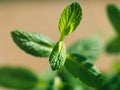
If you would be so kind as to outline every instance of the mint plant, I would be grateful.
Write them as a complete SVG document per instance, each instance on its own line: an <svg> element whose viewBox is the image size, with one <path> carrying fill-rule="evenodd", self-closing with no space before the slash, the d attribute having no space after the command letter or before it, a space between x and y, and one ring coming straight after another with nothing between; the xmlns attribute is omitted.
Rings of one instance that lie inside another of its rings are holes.
<svg viewBox="0 0 120 90"><path fill-rule="evenodd" d="M64 40L65 36L69 35L70 34L76 29L80 22L82 17L82 10L80 6L77 2L76 2L72 3L72 4L65 8L61 15L59 23L59 28L61 35L60 39L53 49L50 55L49 62L50 60L51 68L54 70L58 69L64 65L66 58L66 49L64 44Z"/></svg>
<svg viewBox="0 0 120 90"><path fill-rule="evenodd" d="M93 38L79 40L73 44L66 50L65 42L64 41L65 37L71 34L76 29L80 22L82 18L82 9L80 5L76 2L73 2L73 3L67 6L63 11L60 18L59 23L59 27L60 35L61 35L57 43L56 43L48 37L42 34L34 32L28 32L20 30L15 30L11 32L12 37L14 42L15 42L18 47L25 51L25 52L34 56L41 57L48 57L51 68L53 70L57 72L61 71L65 71L62 69L68 70L74 77L78 78L83 82L92 87L97 87L95 88L101 87L101 86L103 83L103 78L100 72L97 68L93 63L93 62L98 56L102 48L101 43L99 43L99 41ZM7 85L7 82L1 82L3 83ZM61 89L51 89L54 90L59 90ZM56 87L58 88L60 86ZM19 88L18 86L17 88Z"/></svg>

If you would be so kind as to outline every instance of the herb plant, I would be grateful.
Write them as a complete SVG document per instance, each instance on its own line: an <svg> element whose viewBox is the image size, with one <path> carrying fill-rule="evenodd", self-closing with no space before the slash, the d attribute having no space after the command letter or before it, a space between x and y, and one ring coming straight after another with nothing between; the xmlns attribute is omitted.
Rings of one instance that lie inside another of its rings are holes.
<svg viewBox="0 0 120 90"><path fill-rule="evenodd" d="M84 83L92 87L99 88L103 83L103 78L100 72L97 68L93 63L94 61L98 56L99 55L102 48L101 44L98 39L91 37L93 38L87 38L82 40L78 40L78 41L74 43L66 50L65 42L64 41L65 37L71 34L76 29L80 22L82 18L82 9L80 5L76 2L73 2L73 3L67 6L63 11L60 18L59 23L60 38L57 43L56 43L48 37L42 34L34 32L28 32L20 30L15 30L11 32L12 37L14 42L15 42L18 47L25 51L25 52L34 56L41 57L49 57L49 62L52 70L57 71L52 73L57 73L57 75L55 74L56 76L61 78L65 84L66 81L66 84L72 82L72 80L69 79L65 80L64 75L68 75L68 78L72 76L67 74L65 74L66 70L71 73L74 77L78 78ZM12 80L9 81L9 83L6 79L4 83L2 80L0 80L1 85L8 87L10 87L20 89L32 89L37 86L38 86L38 83L41 84L40 82L42 82L40 78L39 80L35 75L30 72L26 70L23 70L11 68L2 68L6 71L1 72L1 74L0 75L3 75L3 78L4 78L4 74L10 75L16 75L16 79L15 77L12 78L16 81L12 82ZM74 88L72 89L68 89L67 85L60 86L62 85L60 84L54 86L54 88L38 89L39 90L75 90ZM23 86L19 83L17 83L13 85L12 83L18 82L20 79L20 82L25 82L22 84L29 82L28 84L31 84L31 88L29 85L25 87L21 87ZM25 81L22 76L23 75L19 76L21 73L19 72L24 72L23 77L25 73L26 78L27 76L26 81ZM17 81L15 80L20 77L21 78ZM57 77L58 81L63 82L58 78ZM8 80L9 78L9 76L5 76L7 77ZM53 76L52 79L55 78L56 81L56 78L54 77ZM32 80L30 83L29 80ZM15 73L13 72L14 70L15 72ZM53 84L53 82L50 83ZM1 76L0 77L1 78L2 76Z"/></svg>

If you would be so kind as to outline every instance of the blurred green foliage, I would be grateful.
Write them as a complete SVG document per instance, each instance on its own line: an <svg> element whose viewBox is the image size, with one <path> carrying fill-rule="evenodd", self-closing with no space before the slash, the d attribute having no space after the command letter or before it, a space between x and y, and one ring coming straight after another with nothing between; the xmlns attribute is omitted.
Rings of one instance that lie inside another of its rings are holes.
<svg viewBox="0 0 120 90"><path fill-rule="evenodd" d="M103 49L103 46L100 38L96 36L92 36L90 37L86 37L88 38L81 39L70 45L71 46L67 49L67 53L70 54L76 54L81 55L87 58L87 61L88 59L91 63L92 62L96 60L96 57L97 59Z"/></svg>
<svg viewBox="0 0 120 90"><path fill-rule="evenodd" d="M107 4L107 12L109 19L115 30L119 37L120 33L120 8L117 6L113 4L109 4L108 6Z"/></svg>
<svg viewBox="0 0 120 90"><path fill-rule="evenodd" d="M111 39L111 40L108 44L106 48L106 51L111 54L119 54L120 52L120 37L118 37Z"/></svg>
<svg viewBox="0 0 120 90"><path fill-rule="evenodd" d="M38 76L37 78L36 73L35 75L32 71L25 68L19 67L16 68L12 67L1 67L0 70L0 85L6 87L20 89L24 90L28 89L26 90L31 89L35 87L36 87L36 86L39 81Z"/></svg>
<svg viewBox="0 0 120 90"><path fill-rule="evenodd" d="M116 54L120 53L120 11L119 7L112 4L111 4L107 6L107 12L109 19L113 26L115 31L116 31L117 34L115 38L111 39L107 45L106 50L107 52L112 54Z"/></svg>
<svg viewBox="0 0 120 90"><path fill-rule="evenodd" d="M107 6L107 12L109 19L113 26L115 31L116 31L117 35L109 41L109 42L106 47L107 54L108 53L118 55L120 54L120 9L119 7L114 5L115 4L111 4ZM110 73L107 73L107 75L105 75L105 81L104 85L100 88L97 90L120 90L120 85L119 87L120 83L120 59L115 61L112 63L113 68L112 66L113 72L112 69Z"/></svg>

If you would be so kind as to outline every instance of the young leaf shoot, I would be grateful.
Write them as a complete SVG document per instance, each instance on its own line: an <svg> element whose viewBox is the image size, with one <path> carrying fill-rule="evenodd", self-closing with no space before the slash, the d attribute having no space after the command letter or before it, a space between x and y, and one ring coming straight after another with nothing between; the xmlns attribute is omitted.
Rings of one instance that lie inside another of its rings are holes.
<svg viewBox="0 0 120 90"><path fill-rule="evenodd" d="M65 36L72 33L77 27L79 24L82 18L82 10L80 6L77 2L75 2L65 8L61 15L59 23L59 29L61 33L62 36Z"/></svg>

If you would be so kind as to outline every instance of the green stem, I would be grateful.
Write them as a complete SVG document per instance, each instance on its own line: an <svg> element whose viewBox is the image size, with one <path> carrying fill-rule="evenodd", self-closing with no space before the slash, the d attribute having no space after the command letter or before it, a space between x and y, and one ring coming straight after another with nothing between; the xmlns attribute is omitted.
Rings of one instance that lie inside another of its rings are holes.
<svg viewBox="0 0 120 90"><path fill-rule="evenodd" d="M65 37L65 35L61 35L59 42L60 41L64 41Z"/></svg>

